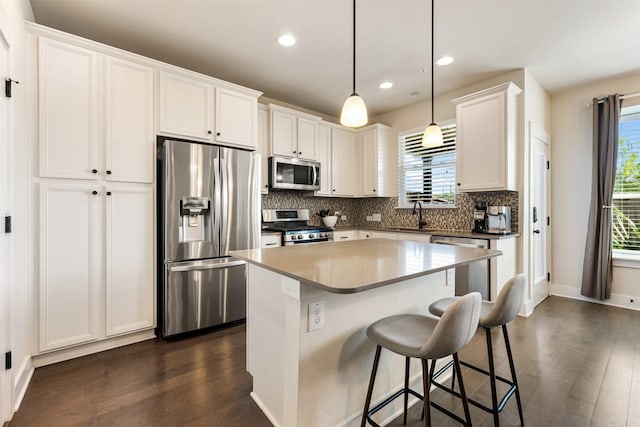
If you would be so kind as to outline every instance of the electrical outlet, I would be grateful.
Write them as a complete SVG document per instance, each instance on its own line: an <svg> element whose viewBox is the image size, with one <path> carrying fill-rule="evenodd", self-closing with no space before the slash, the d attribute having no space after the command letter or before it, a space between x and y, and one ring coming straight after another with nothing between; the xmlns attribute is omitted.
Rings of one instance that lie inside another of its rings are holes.
<svg viewBox="0 0 640 427"><path fill-rule="evenodd" d="M309 303L308 308L308 331L310 332L324 327L324 301L319 301L317 302Z"/></svg>
<svg viewBox="0 0 640 427"><path fill-rule="evenodd" d="M372 216L368 215L370 216L366 216L366 221L373 221L373 220Z"/></svg>
<svg viewBox="0 0 640 427"><path fill-rule="evenodd" d="M341 215L340 219L345 221L347 220L347 216L345 215Z"/></svg>
<svg viewBox="0 0 640 427"><path fill-rule="evenodd" d="M381 214L379 213L374 213L372 216L372 221L380 222L381 220Z"/></svg>

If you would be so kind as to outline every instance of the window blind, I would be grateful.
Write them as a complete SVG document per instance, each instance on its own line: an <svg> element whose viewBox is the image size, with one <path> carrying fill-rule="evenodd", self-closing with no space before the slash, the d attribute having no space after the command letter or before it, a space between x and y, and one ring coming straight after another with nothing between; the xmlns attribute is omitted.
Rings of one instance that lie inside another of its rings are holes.
<svg viewBox="0 0 640 427"><path fill-rule="evenodd" d="M415 201L419 201L425 206L453 206L455 202L455 174L456 152L455 148L456 136L456 125L441 126L443 137L443 145L438 147L426 148L421 145L423 132L409 134L400 137L398 146L399 154L399 193L398 203L399 207L412 207Z"/></svg>
<svg viewBox="0 0 640 427"><path fill-rule="evenodd" d="M619 140L617 165L612 206L613 214L613 238L612 245L613 249L621 250L640 251L640 108L636 107L622 108L619 126Z"/></svg>

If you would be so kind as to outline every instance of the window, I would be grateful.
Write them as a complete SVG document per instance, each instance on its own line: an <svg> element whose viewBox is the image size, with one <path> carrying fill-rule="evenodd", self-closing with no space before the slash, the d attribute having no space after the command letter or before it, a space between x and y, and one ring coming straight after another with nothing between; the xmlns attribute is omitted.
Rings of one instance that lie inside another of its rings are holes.
<svg viewBox="0 0 640 427"><path fill-rule="evenodd" d="M426 148L421 145L423 131L417 132L413 131L400 135L398 147L399 153L399 190L398 207L405 208L411 208L415 201L421 201L423 206L440 207L455 206L455 191L456 187L455 176L456 153L455 149L456 133L456 125L441 126L444 142L442 146L433 148Z"/></svg>
<svg viewBox="0 0 640 427"><path fill-rule="evenodd" d="M613 233L612 246L618 255L639 255L640 252L630 253L634 251L640 251L640 104L622 108L619 126L619 140L617 165L612 207L613 211Z"/></svg>

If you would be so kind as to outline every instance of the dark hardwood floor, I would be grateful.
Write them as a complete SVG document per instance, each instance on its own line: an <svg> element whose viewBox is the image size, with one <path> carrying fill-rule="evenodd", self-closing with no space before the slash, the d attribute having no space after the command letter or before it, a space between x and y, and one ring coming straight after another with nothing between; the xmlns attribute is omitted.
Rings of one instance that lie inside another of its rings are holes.
<svg viewBox="0 0 640 427"><path fill-rule="evenodd" d="M250 397L251 377L245 370L245 326L241 324L203 335L176 341L153 340L37 369L21 407L8 427L71 426L271 426ZM640 426L640 312L555 297L551 297L537 307L531 318L518 318L508 326L523 400L526 426ZM468 369L464 371L465 386L472 397L486 403L490 402L490 389L486 378ZM479 333L460 354L461 359L487 368L484 335ZM510 377L501 335L495 330L497 368L501 376ZM519 426L515 398L511 398L501 414L501 426ZM462 415L460 404L442 391L433 391L432 398ZM492 426L493 421L490 415L471 407L474 426ZM454 426L459 425L433 410L433 426ZM409 425L420 426L419 411L413 408ZM394 426L403 424L400 419L393 422Z"/></svg>

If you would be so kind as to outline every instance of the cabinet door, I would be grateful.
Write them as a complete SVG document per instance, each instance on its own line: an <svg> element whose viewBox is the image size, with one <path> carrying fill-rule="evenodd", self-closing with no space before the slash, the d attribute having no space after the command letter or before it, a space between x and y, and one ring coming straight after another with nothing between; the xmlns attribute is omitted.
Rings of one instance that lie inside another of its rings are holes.
<svg viewBox="0 0 640 427"><path fill-rule="evenodd" d="M212 106L213 87L205 82L181 76L160 72L159 77L159 95L158 99L159 121L159 132L180 136L190 137L208 140L212 140L212 119L213 115Z"/></svg>
<svg viewBox="0 0 640 427"><path fill-rule="evenodd" d="M507 189L506 164L506 125L505 94L499 93L480 99L457 105L457 126L456 171L458 175L458 189L462 191L493 190L502 190Z"/></svg>
<svg viewBox="0 0 640 427"><path fill-rule="evenodd" d="M153 70L148 67L119 59L106 57L106 132L105 137L106 169L107 179L113 181L122 181L152 183L153 179L153 168L155 149L153 123Z"/></svg>
<svg viewBox="0 0 640 427"><path fill-rule="evenodd" d="M431 242L431 235L422 233L398 233L397 236L397 240L405 240L421 242L427 242L427 243Z"/></svg>
<svg viewBox="0 0 640 427"><path fill-rule="evenodd" d="M38 100L39 126L39 172L42 177L77 178L85 179L95 177L93 170L98 170L98 84L97 53L44 38L39 38L38 76L39 80Z"/></svg>
<svg viewBox="0 0 640 427"><path fill-rule="evenodd" d="M354 166L356 163L356 154L355 137L353 133L340 129L332 129L332 146L331 150L332 176L332 196L355 196L356 184Z"/></svg>
<svg viewBox="0 0 640 427"><path fill-rule="evenodd" d="M298 120L298 130L297 134L298 148L297 156L300 158L314 161L317 160L316 146L317 144L317 131L318 125L316 121L315 121L300 117Z"/></svg>
<svg viewBox="0 0 640 427"><path fill-rule="evenodd" d="M225 89L220 88L216 88L215 117L216 135L215 139L219 142L240 146L253 149L257 149L256 133L257 99L254 97L242 94Z"/></svg>
<svg viewBox="0 0 640 427"><path fill-rule="evenodd" d="M98 336L99 293L97 249L100 195L97 194L97 187L92 185L80 185L64 183L48 183L39 185L39 316L39 351L46 351L95 340Z"/></svg>
<svg viewBox="0 0 640 427"><path fill-rule="evenodd" d="M105 250L106 292L106 335L110 336L154 327L154 253L153 228L153 188L149 186L140 186L110 185L107 189L105 206L106 210L105 218L106 232Z"/></svg>
<svg viewBox="0 0 640 427"><path fill-rule="evenodd" d="M320 170L320 190L316 191L316 195L321 196L331 196L331 150L331 128L320 123L318 127L317 154L317 161L321 163Z"/></svg>
<svg viewBox="0 0 640 427"><path fill-rule="evenodd" d="M280 155L294 157L297 155L297 118L295 115L281 111L271 111L271 147L273 155Z"/></svg>
<svg viewBox="0 0 640 427"><path fill-rule="evenodd" d="M367 196L376 196L378 187L378 169L377 146L377 132L374 128L370 130L366 131L361 135L362 141L362 195Z"/></svg>
<svg viewBox="0 0 640 427"><path fill-rule="evenodd" d="M258 146L257 148L261 156L261 181L260 186L262 194L268 194L268 169L269 145L269 135L268 112L265 110L260 109L258 112Z"/></svg>

